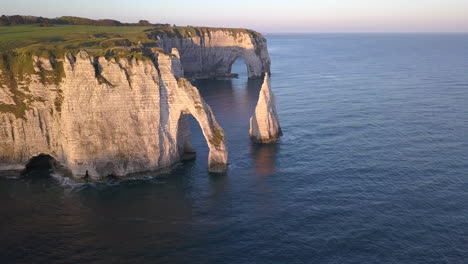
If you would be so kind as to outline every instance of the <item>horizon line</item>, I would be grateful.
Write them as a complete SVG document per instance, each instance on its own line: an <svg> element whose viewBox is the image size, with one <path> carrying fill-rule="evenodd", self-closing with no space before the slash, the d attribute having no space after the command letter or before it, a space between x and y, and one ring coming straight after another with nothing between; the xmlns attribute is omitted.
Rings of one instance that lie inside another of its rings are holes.
<svg viewBox="0 0 468 264"><path fill-rule="evenodd" d="M271 32L263 31L262 34L269 35L297 35L320 34L468 34L468 31L356 31L352 32L342 31L331 31L327 32L323 31L298 32Z"/></svg>

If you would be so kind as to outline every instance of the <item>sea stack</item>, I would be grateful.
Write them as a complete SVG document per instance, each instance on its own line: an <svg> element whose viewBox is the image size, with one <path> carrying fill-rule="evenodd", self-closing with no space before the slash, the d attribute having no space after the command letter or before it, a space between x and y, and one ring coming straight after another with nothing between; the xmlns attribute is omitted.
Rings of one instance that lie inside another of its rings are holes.
<svg viewBox="0 0 468 264"><path fill-rule="evenodd" d="M269 74L265 73L264 81L261 88L257 104L254 115L250 119L250 136L253 142L260 143L271 143L277 141L282 134L277 114L276 107L275 99L270 87Z"/></svg>

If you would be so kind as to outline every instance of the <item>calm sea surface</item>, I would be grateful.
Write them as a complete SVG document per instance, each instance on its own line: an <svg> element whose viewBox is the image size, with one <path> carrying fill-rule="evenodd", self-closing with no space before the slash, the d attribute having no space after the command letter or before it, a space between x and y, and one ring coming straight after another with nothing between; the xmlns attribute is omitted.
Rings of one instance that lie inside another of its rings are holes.
<svg viewBox="0 0 468 264"><path fill-rule="evenodd" d="M195 83L212 108L228 139L230 167L226 176L207 174L207 146L196 123L192 119L193 142L198 154L198 160L181 165L168 173L151 177L99 183L79 184L59 176L31 179L0 178L0 263L364 263L468 263L468 35L394 35L324 34L301 36L267 36L272 63L272 88L276 96L278 111L284 135L279 143L260 147L249 144L249 118L253 113L262 80L247 81L245 64L240 61L234 65L234 72L240 73L240 78L226 81L199 81Z"/></svg>

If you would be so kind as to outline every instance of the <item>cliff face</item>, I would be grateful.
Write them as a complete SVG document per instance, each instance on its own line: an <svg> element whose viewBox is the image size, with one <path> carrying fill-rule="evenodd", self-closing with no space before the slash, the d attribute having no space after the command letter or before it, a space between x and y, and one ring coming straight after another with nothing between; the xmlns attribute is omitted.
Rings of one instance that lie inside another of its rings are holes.
<svg viewBox="0 0 468 264"><path fill-rule="evenodd" d="M265 74L264 81L261 88L257 105L255 111L254 115L250 118L250 136L253 141L259 143L269 143L277 141L282 134L281 128L280 127L276 109L276 104L275 99L270 87L268 74Z"/></svg>
<svg viewBox="0 0 468 264"><path fill-rule="evenodd" d="M117 175L157 170L171 165L179 161L187 153L193 153L188 126L187 115L192 114L198 121L210 149L209 160L210 171L224 170L228 161L223 132L216 121L210 108L201 97L196 88L183 78L184 73L176 49L173 54L156 52L153 60L118 58L91 57L82 50L75 56L68 55L58 61L41 58L34 58L34 70L43 75L32 74L9 82L0 80L0 169L22 169L30 159L41 154L48 154L72 172L75 177L82 177L86 174L94 178L106 176L110 174ZM50 74L53 69L52 64L63 63L63 77L60 82L48 83L41 81L40 76Z"/></svg>
<svg viewBox="0 0 468 264"><path fill-rule="evenodd" d="M227 154L223 132L216 121L211 109L203 100L197 90L183 77L198 78L213 78L230 76L232 64L238 56L244 57L250 78L259 77L270 71L270 61L265 39L259 34L251 30L181 27L162 27L141 31L129 29L120 35L93 32L65 35L50 42L38 37L31 42L19 41L14 45L2 43L9 49L0 51L0 170L11 169L23 169L29 161L41 154L49 155L78 178L87 175L96 178L111 175L120 175L157 170L171 165L194 154L190 139L190 132L187 116L191 113L199 123L210 150L208 163L210 171L224 171L227 163ZM70 51L77 55L72 57Z"/></svg>
<svg viewBox="0 0 468 264"><path fill-rule="evenodd" d="M192 78L208 78L225 77L231 75L231 68L237 57L243 57L247 66L249 78L256 78L261 77L265 72L270 73L270 59L265 38L258 33L248 30L223 29L203 28L197 28L192 31L176 32L157 32L151 37L156 40L157 44L167 52L170 52L172 48L176 48L180 51L181 61L187 77Z"/></svg>

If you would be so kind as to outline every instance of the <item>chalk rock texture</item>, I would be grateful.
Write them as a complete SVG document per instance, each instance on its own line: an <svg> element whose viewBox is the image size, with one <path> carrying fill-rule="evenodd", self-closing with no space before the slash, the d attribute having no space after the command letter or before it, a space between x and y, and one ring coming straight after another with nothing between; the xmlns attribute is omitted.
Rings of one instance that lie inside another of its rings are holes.
<svg viewBox="0 0 468 264"><path fill-rule="evenodd" d="M249 78L257 78L262 77L265 72L269 73L271 64L267 46L266 39L260 34L256 32L248 30L218 29L212 28L198 28L191 34L190 32L186 35L162 33L152 36L158 45L167 52L171 52L172 48L178 48L181 60L186 77L199 79L208 78L230 77L232 65L238 57L243 57L246 64Z"/></svg>
<svg viewBox="0 0 468 264"><path fill-rule="evenodd" d="M227 155L223 131L218 124L210 108L201 97L197 89L183 78L184 73L177 50L171 48L172 54L157 51L152 55L155 59L115 58L108 60L103 57L93 58L82 50L75 56L69 54L57 61L63 63L64 77L58 84L45 84L34 74L28 77L28 82L17 81L13 88L10 83L0 82L0 169L23 169L30 159L41 154L49 155L66 168L76 177L88 175L93 178L100 178L109 175L117 176L156 170L173 165L189 154L193 155L187 115L192 114L199 123L210 150L209 157L209 169L214 172L226 169ZM33 58L35 71L51 71L51 60L47 58Z"/></svg>
<svg viewBox="0 0 468 264"><path fill-rule="evenodd" d="M282 134L277 114L276 107L275 99L270 87L270 83L269 79L268 74L265 74L264 81L261 88L257 105L255 110L255 114L250 118L250 129L249 133L252 140L257 143L269 143L277 141Z"/></svg>

